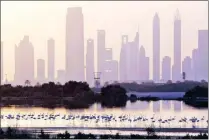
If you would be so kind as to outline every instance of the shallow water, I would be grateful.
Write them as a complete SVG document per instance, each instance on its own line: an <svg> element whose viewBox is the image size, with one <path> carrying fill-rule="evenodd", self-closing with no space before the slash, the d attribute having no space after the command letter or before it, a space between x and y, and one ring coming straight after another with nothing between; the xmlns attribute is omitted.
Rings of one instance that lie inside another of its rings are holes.
<svg viewBox="0 0 209 140"><path fill-rule="evenodd" d="M152 126L152 127L169 128L207 128L208 126L207 122L208 118L208 109L200 109L194 108L185 104L181 101L161 101L163 100L154 102L138 101L134 103L127 102L126 107L122 108L102 108L100 104L93 104L89 109L69 110L71 109L59 108L54 109L31 107L4 107L1 109L2 117L1 126L4 127L12 126L21 127L84 127L137 127L142 128ZM95 116L95 119L81 119L82 116ZM193 117L197 117L198 122L193 123L188 120ZM180 119L185 117L187 118L187 122L179 122ZM112 118L108 120L105 120L105 117L109 117L112 116ZM135 120L139 117L144 118L139 120ZM125 117L122 121L120 116ZM57 117L49 117L52 116L57 115ZM96 118L99 116L100 117L97 121ZM173 119L172 121L168 121L168 119ZM160 118L163 121L159 121ZM155 119L150 119L153 117ZM104 117L102 120L102 116Z"/></svg>

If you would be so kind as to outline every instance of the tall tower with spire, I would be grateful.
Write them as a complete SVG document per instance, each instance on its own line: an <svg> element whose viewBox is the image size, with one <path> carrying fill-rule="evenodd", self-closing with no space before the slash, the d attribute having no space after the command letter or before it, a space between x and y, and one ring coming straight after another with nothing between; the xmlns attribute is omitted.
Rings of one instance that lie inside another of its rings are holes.
<svg viewBox="0 0 209 140"><path fill-rule="evenodd" d="M160 79L160 22L159 17L157 13L155 13L155 15L153 19L153 80L155 81L159 81Z"/></svg>
<svg viewBox="0 0 209 140"><path fill-rule="evenodd" d="M173 81L177 81L181 79L181 21L179 11L177 8L174 20L174 61L172 69L172 79Z"/></svg>

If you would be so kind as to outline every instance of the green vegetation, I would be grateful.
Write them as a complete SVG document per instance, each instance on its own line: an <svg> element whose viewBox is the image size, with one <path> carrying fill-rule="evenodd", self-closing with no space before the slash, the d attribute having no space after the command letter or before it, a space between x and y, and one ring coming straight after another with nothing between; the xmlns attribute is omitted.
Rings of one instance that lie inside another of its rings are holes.
<svg viewBox="0 0 209 140"><path fill-rule="evenodd" d="M147 84L127 83L117 83L110 85L104 86L101 90L101 94L95 94L86 82L69 81L63 85L59 83L56 84L52 82L46 83L42 85L38 84L35 86L28 86L30 85L22 86L16 86L14 87L10 85L4 85L0 86L1 90L1 95L2 99L1 101L3 106L17 105L24 106L32 106L52 108L59 107L63 107L72 109L89 108L93 103L97 102L101 103L103 107L124 107L128 98L132 103L138 100L147 101L156 101L160 99L156 97L149 97L151 96L137 98L137 96L132 94L130 97L127 97L126 92L128 91L151 92L182 92L187 91L184 98L186 104L190 104L196 106L207 106L206 102L197 102L197 100L189 100L194 98L196 99L200 97L208 97L207 86L207 82L204 81L200 82L193 82L189 81L181 82L176 83L168 82L162 85L158 85L154 83Z"/></svg>
<svg viewBox="0 0 209 140"><path fill-rule="evenodd" d="M15 105L19 105L26 106L24 105L43 107L53 108L62 106L63 107L76 109L77 108L87 108L93 104L95 100L94 97L94 92L90 89L88 84L86 82L82 82L70 81L63 85L59 84L56 84L52 82L46 83L42 85L30 86L16 86L14 87L10 85L5 85L1 86L1 92L2 102L3 106Z"/></svg>
<svg viewBox="0 0 209 140"><path fill-rule="evenodd" d="M129 98L130 101L132 102L136 102L138 99L136 95L135 94L131 94Z"/></svg>
<svg viewBox="0 0 209 140"><path fill-rule="evenodd" d="M199 98L197 97L204 98L208 98L208 87L201 86L197 86L193 88L192 89L187 91L184 96L184 98L192 99L193 98Z"/></svg>
<svg viewBox="0 0 209 140"><path fill-rule="evenodd" d="M102 88L101 91L101 100L102 106L107 107L121 107L125 106L128 99L128 96L126 94L126 90L120 86L118 85L109 85L107 86Z"/></svg>
<svg viewBox="0 0 209 140"><path fill-rule="evenodd" d="M196 107L208 107L208 87L204 86L197 86L192 89L186 92L184 96L184 102L189 105Z"/></svg>
<svg viewBox="0 0 209 140"><path fill-rule="evenodd" d="M5 85L1 86L1 92L2 102L3 106L17 105L24 106L28 105L31 106L44 107L51 108L60 107L64 107L72 109L89 108L93 103L97 102L101 102L104 107L118 107L125 106L126 104L127 99L126 90L118 85L114 85L106 86L102 88L102 93L100 94L96 94L90 89L89 85L85 82L83 82L69 81L63 85L59 84L56 84L52 82L46 83L42 85L32 86L16 86L14 87L10 85Z"/></svg>
<svg viewBox="0 0 209 140"><path fill-rule="evenodd" d="M50 97L74 97L82 95L80 94L84 95L84 92L90 92L91 90L86 82L82 82L70 81L64 84L65 85L56 84L53 82L45 83L41 85L31 86L19 86L3 85L1 87L1 96L4 97L29 97L34 98L45 97L49 98Z"/></svg>

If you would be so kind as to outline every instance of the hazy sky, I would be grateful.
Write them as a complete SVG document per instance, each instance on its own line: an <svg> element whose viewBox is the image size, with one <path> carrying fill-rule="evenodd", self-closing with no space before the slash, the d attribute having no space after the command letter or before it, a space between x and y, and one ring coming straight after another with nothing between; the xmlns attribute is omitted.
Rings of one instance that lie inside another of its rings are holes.
<svg viewBox="0 0 209 140"><path fill-rule="evenodd" d="M14 46L20 42L24 35L29 35L35 51L35 74L36 72L36 63L38 58L43 58L47 61L47 40L51 37L55 39L55 65L56 69L65 69L65 37L66 15L67 9L68 7L81 6L83 10L84 20L84 34L85 50L86 48L86 40L92 37L95 41L95 46L96 47L96 41L97 29L104 29L106 32L106 47L113 48L113 58L117 60L119 59L121 44L121 35L125 34L129 35L129 40L133 40L139 26L140 43L139 43L145 47L147 56L152 60L152 23L155 12L158 12L160 20L160 31L161 63L163 57L166 55L170 56L173 62L173 30L174 16L177 8L178 8L181 16L182 23L182 61L185 56L191 56L193 48L197 48L198 29L208 29L208 2L206 1L195 2L191 1L183 2L178 1L172 2L170 1L166 2L162 1L148 2L137 1L105 2L106 1L89 2L85 1L73 2L68 1L62 2L55 1L51 2L31 1L19 2L13 1L9 2L5 1L1 1L1 40L4 44L4 74L7 74L8 79L13 79L14 71ZM152 61L150 62L150 75L152 79ZM95 54L98 49L95 48Z"/></svg>

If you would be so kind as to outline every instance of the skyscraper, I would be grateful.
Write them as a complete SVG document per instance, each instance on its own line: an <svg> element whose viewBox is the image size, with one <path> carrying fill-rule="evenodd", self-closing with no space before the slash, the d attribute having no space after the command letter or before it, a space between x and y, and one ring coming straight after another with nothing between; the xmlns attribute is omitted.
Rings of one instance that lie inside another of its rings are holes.
<svg viewBox="0 0 209 140"><path fill-rule="evenodd" d="M82 8L80 7L73 7L67 9L66 26L66 80L73 80L80 81L84 81L84 28Z"/></svg>
<svg viewBox="0 0 209 140"><path fill-rule="evenodd" d="M112 60L111 65L111 69L112 75L111 78L112 76L111 80L114 81L118 81L118 61L114 60Z"/></svg>
<svg viewBox="0 0 209 140"><path fill-rule="evenodd" d="M60 82L61 84L65 84L66 80L65 82L65 77L66 73L65 75L65 70L57 70L57 82Z"/></svg>
<svg viewBox="0 0 209 140"><path fill-rule="evenodd" d="M171 58L169 56L165 56L163 59L162 64L162 79L164 82L168 82L166 81L171 80Z"/></svg>
<svg viewBox="0 0 209 140"><path fill-rule="evenodd" d="M199 52L198 60L199 58L198 62L199 60L198 67L198 80L201 81L199 80L204 80L208 81L208 30L199 30L198 33L198 54Z"/></svg>
<svg viewBox="0 0 209 140"><path fill-rule="evenodd" d="M149 80L149 57L146 57L146 54L145 49L142 45L140 48L139 55L139 62L140 66L139 73L139 80L141 81L145 81Z"/></svg>
<svg viewBox="0 0 209 140"><path fill-rule="evenodd" d="M153 19L153 80L155 81L159 81L160 79L160 22L158 14L156 13Z"/></svg>
<svg viewBox="0 0 209 140"><path fill-rule="evenodd" d="M144 81L145 79L145 71L146 69L145 66L146 68L145 64L146 66L145 61L146 61L145 58L146 60L145 54L145 50L143 46L140 47L139 56L139 62L140 66L139 73L139 79L140 81Z"/></svg>
<svg viewBox="0 0 209 140"><path fill-rule="evenodd" d="M42 59L38 59L37 62L37 82L41 83L41 84L45 82L45 61Z"/></svg>
<svg viewBox="0 0 209 140"><path fill-rule="evenodd" d="M120 55L120 80L125 82L126 81L131 81L129 82L137 81L139 78L139 33L137 32L135 37L134 40L135 41L128 42L128 37L127 35L123 35L122 38L122 45Z"/></svg>
<svg viewBox="0 0 209 140"><path fill-rule="evenodd" d="M134 39L133 44L131 48L132 48L131 51L131 59L130 63L132 63L132 67L131 65L132 71L131 69L132 73L131 71L132 76L131 76L132 78L130 79L135 81L139 80L139 67L140 69L139 64L139 31L137 31Z"/></svg>
<svg viewBox="0 0 209 140"><path fill-rule="evenodd" d="M126 50L126 60L127 66L126 64L127 69L126 73L127 77L127 80L131 82L139 80L139 33L137 32L135 37L134 40L135 41L128 42L128 43Z"/></svg>
<svg viewBox="0 0 209 140"><path fill-rule="evenodd" d="M186 57L185 57L182 63L182 72L185 72L186 74L186 80L192 80L193 79L192 76L192 61L190 57L188 56Z"/></svg>
<svg viewBox="0 0 209 140"><path fill-rule="evenodd" d="M198 49L194 49L192 52L192 68L193 80L197 81L198 79Z"/></svg>
<svg viewBox="0 0 209 140"><path fill-rule="evenodd" d="M48 49L48 81L54 81L54 77L55 65L55 43L53 39L51 39L53 38L49 39L47 43L48 47L47 51Z"/></svg>
<svg viewBox="0 0 209 140"><path fill-rule="evenodd" d="M103 30L98 30L97 33L97 71L100 72L101 72L101 83L105 82L104 81L103 79L104 77L104 73L105 57L105 31Z"/></svg>
<svg viewBox="0 0 209 140"><path fill-rule="evenodd" d="M87 42L87 46L86 61L86 80L90 86L93 86L94 82L94 71L95 73L94 66L94 40L92 39L88 39Z"/></svg>
<svg viewBox="0 0 209 140"><path fill-rule="evenodd" d="M183 79L181 77L181 21L179 11L177 10L174 21L174 62L172 72L172 80L175 81Z"/></svg>
<svg viewBox="0 0 209 140"><path fill-rule="evenodd" d="M20 84L22 85L24 84L26 80L28 80L32 83L34 83L34 49L32 44L29 40L29 36L24 36L23 41L22 39L17 47L15 44L15 73L14 80L16 84Z"/></svg>
<svg viewBox="0 0 209 140"><path fill-rule="evenodd" d="M112 48L105 48L105 52L106 56L105 54L105 60L112 60Z"/></svg>
<svg viewBox="0 0 209 140"><path fill-rule="evenodd" d="M105 65L104 80L104 82L111 82L118 81L118 61L114 60L106 60Z"/></svg>
<svg viewBox="0 0 209 140"><path fill-rule="evenodd" d="M127 61L126 63L127 59L127 55L126 51L127 53L128 43L128 37L127 35L123 35L122 38L121 47L120 54L119 73L119 79L122 83L123 82L127 80Z"/></svg>
<svg viewBox="0 0 209 140"><path fill-rule="evenodd" d="M0 62L1 69L0 70L1 71L0 74L1 74L0 77L0 86L2 84L4 79L3 72L3 42L1 42L0 51L0 56L1 54L0 59L1 59Z"/></svg>
<svg viewBox="0 0 209 140"><path fill-rule="evenodd" d="M149 70L149 57L145 57L145 81L148 81L150 79L150 75L148 74L150 73Z"/></svg>

